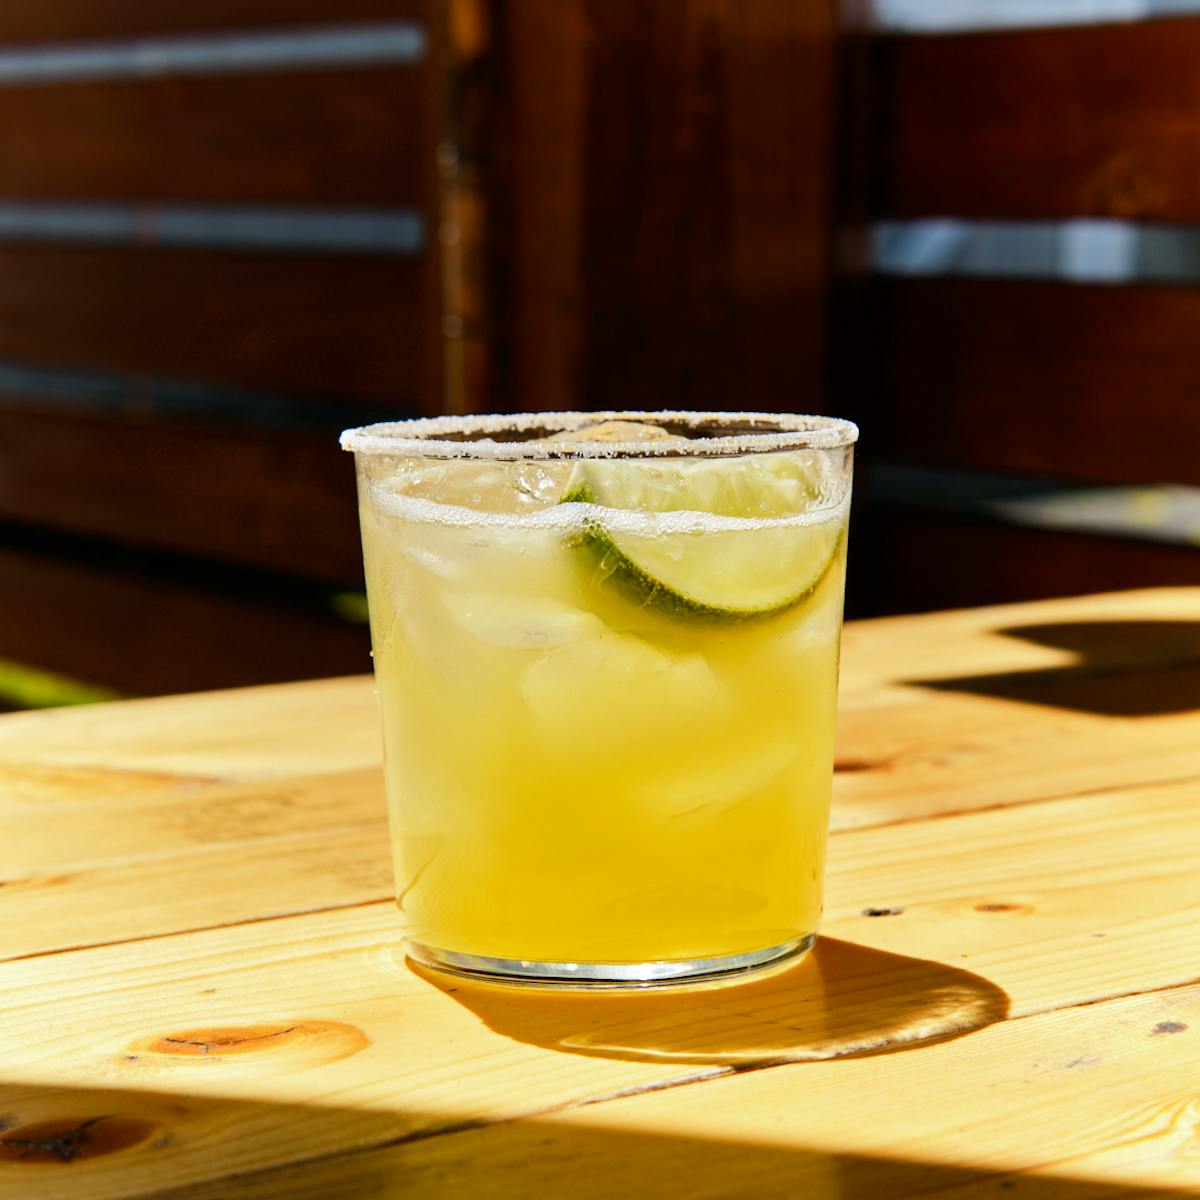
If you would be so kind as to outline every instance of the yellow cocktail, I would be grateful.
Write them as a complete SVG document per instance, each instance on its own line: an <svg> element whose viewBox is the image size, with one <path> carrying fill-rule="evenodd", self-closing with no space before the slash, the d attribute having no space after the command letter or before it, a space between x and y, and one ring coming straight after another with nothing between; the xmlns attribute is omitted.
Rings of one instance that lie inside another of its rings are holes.
<svg viewBox="0 0 1200 1200"><path fill-rule="evenodd" d="M505 431L498 418L399 423L346 434L358 457L362 527L399 904L413 956L432 965L499 976L554 981L632 983L708 977L773 962L806 949L818 925L829 797L853 427L812 418L776 418L721 452L731 435L709 416L672 414L667 437L658 417L559 414L529 421L528 443L478 440Z"/></svg>

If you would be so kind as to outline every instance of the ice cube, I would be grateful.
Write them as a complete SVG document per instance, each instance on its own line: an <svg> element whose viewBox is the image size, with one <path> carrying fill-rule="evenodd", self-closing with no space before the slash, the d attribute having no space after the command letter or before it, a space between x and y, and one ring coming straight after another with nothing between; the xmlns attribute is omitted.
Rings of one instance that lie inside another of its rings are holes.
<svg viewBox="0 0 1200 1200"><path fill-rule="evenodd" d="M452 619L463 629L482 641L495 646L517 649L553 648L598 637L606 631L603 622L591 613L549 598L499 594L479 591L447 596L445 602Z"/></svg>
<svg viewBox="0 0 1200 1200"><path fill-rule="evenodd" d="M694 747L694 752L657 777L646 778L640 790L658 810L672 820L686 824L706 821L725 812L773 787L777 781L799 774L801 751L794 736L772 741L735 739Z"/></svg>
<svg viewBox="0 0 1200 1200"><path fill-rule="evenodd" d="M559 461L529 461L510 464L510 480L515 501L531 511L557 504L566 489L571 470L570 464Z"/></svg>
<svg viewBox="0 0 1200 1200"><path fill-rule="evenodd" d="M374 484L383 492L496 514L513 514L540 510L557 503L566 487L571 469L570 463L556 461L540 462L533 461L437 460L405 459L396 464Z"/></svg>
<svg viewBox="0 0 1200 1200"><path fill-rule="evenodd" d="M680 755L681 740L705 736L705 726L725 718L729 696L702 655L686 652L670 653L634 636L606 632L601 636L557 647L532 666L521 685L523 694L548 754L570 759L585 750L587 759L616 766L632 757L645 762Z"/></svg>

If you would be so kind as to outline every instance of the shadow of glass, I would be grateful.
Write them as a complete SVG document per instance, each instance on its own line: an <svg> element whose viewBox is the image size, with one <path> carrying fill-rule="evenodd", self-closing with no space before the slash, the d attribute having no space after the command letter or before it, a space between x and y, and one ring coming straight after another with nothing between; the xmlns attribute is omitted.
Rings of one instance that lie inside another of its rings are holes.
<svg viewBox="0 0 1200 1200"><path fill-rule="evenodd" d="M411 969L476 1014L491 1029L515 1040L554 1050L635 1061L728 1064L816 1060L881 1053L959 1036L1003 1019L1009 1010L1007 993L980 976L936 962L898 955L835 939L824 937L798 965L773 975L720 987L589 993L491 985L446 975L410 964Z"/></svg>
<svg viewBox="0 0 1200 1200"><path fill-rule="evenodd" d="M1027 1200L1147 1200L1195 1194L1187 1188L1133 1185L822 1150L817 1146L661 1134L602 1124L592 1118L603 1108L580 1108L573 1120L524 1118L487 1124L462 1116L237 1099L175 1092L50 1088L0 1084L0 1195L29 1200L57 1200L66 1195L151 1196L158 1200L396 1200L413 1195L479 1199L541 1195L593 1200L621 1195L660 1197L699 1194L712 1197L803 1196L818 1200L1000 1196L1010 1192ZM38 1140L53 1148L24 1155L25 1143ZM58 1128L57 1142L46 1131Z"/></svg>
<svg viewBox="0 0 1200 1200"><path fill-rule="evenodd" d="M968 693L1114 717L1135 717L1174 714L1200 709L1200 620L1131 620L1029 625L996 630L1004 635L1074 653L1080 661L1067 666L949 678L906 680L909 684L937 691Z"/></svg>

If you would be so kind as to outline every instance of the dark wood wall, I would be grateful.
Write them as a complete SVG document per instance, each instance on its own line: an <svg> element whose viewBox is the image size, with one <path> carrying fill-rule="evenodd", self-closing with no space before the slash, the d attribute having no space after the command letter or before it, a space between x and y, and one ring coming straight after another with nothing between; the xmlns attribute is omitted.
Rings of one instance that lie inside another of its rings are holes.
<svg viewBox="0 0 1200 1200"><path fill-rule="evenodd" d="M641 407L839 411L862 422L864 475L850 592L860 614L1188 578L1195 553L1017 529L952 512L916 511L872 486L876 463L1114 482L1196 482L1197 291L1192 286L1101 286L1027 280L879 278L865 252L874 222L935 216L1026 221L1082 215L1196 223L1200 19L935 37L864 32L860 0L178 0L8 0L0 19L0 656L139 693L367 669L351 462L335 448L337 429L362 420L447 411ZM29 71L26 57L59 47L81 55L72 67Z"/></svg>
<svg viewBox="0 0 1200 1200"><path fill-rule="evenodd" d="M1200 87L1194 67L1200 52L1200 17L1102 25L934 35L854 33L844 45L841 154L843 244L854 249L840 283L834 402L863 425L864 507L858 529L854 599L857 612L908 610L1200 580L1200 556L1182 531L1156 527L1135 494L1129 500L1130 518L1105 536L1017 526L986 514L970 498L1016 478L1041 481L1047 497L1088 484L1199 484L1200 291L1195 282L875 275L865 249L873 222L949 217L1014 223L1100 217L1187 227L1200 221ZM899 491L874 488L876 462L940 471L954 467L962 504L949 495L937 512Z"/></svg>
<svg viewBox="0 0 1200 1200"><path fill-rule="evenodd" d="M177 0L9 0L0 11L0 656L134 692L175 690L368 669L366 631L337 606L338 593L362 587L351 461L336 449L336 431L359 418L440 410L442 362L436 149L442 131L440 6L424 0Z"/></svg>
<svg viewBox="0 0 1200 1200"><path fill-rule="evenodd" d="M507 0L497 6L498 106L496 169L501 200L495 224L498 265L495 320L502 358L494 398L503 408L630 407L806 409L823 404L832 203L834 4L809 0L671 0L651 5L632 0Z"/></svg>
<svg viewBox="0 0 1200 1200"><path fill-rule="evenodd" d="M810 409L823 406L832 192L834 3L793 0L255 0L163 3L153 0L12 0L0 9L0 570L0 655L138 693L367 669L366 630L345 618L361 585L351 462L335 448L336 430L359 420L437 412L615 406ZM200 65L179 53L224 38L240 50L263 36L293 40L281 60ZM14 71L12 54L55 47L84 54L84 67L33 77ZM356 244L313 240L312 219L359 220ZM407 30L420 44L413 54L369 54ZM311 222L302 238L275 245L288 218ZM161 56L153 70L130 68L130 52ZM335 34L342 53L295 41ZM233 213L242 231L211 228ZM209 233L188 242L196 217Z"/></svg>

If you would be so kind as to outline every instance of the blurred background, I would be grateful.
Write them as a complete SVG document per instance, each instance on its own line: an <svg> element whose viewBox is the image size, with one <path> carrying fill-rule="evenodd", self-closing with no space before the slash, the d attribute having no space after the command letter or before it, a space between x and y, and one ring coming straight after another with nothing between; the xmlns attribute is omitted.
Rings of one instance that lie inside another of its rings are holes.
<svg viewBox="0 0 1200 1200"><path fill-rule="evenodd" d="M340 428L368 420L447 412L613 407L738 408L841 413L863 425L848 604L852 617L1200 580L1200 4L1172 0L311 0L6 0L0 7L0 707L38 706L369 670L351 459L335 447Z"/></svg>

